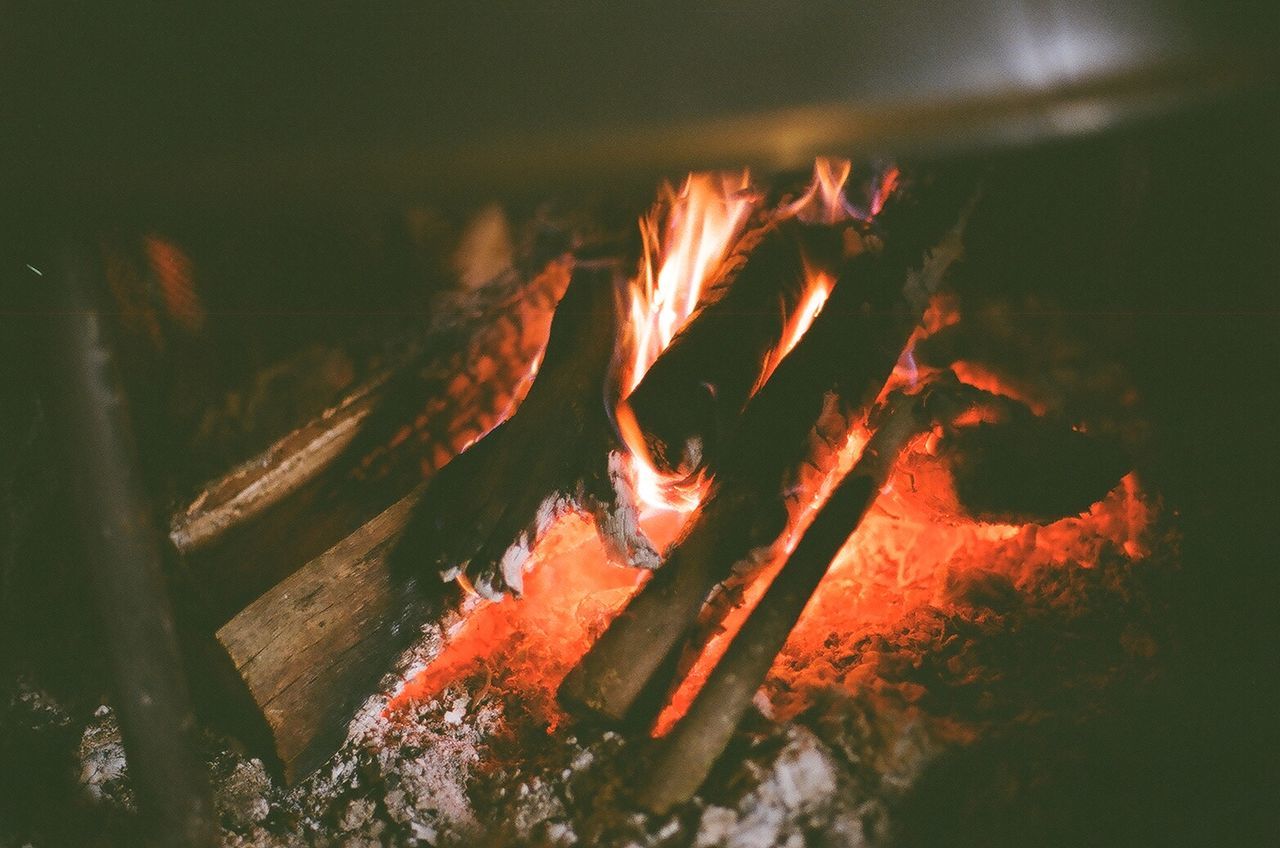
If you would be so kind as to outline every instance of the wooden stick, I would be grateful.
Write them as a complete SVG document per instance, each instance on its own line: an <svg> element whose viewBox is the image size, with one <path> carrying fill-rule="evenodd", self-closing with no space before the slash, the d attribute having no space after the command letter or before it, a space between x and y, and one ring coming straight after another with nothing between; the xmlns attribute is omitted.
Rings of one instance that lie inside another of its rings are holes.
<svg viewBox="0 0 1280 848"><path fill-rule="evenodd" d="M85 546L86 560L111 666L114 700L128 757L130 783L136 793L152 845L198 846L215 844L216 824L208 779L195 748L195 721L176 638L173 612L162 568L161 542L139 473L132 429L114 350L106 337L108 323L97 301L97 267L84 248L70 248L50 279L51 376L55 426L68 460Z"/></svg>
<svg viewBox="0 0 1280 848"><path fill-rule="evenodd" d="M836 554L858 526L878 495L897 457L909 439L926 425L916 397L893 397L878 416L878 426L858 461L835 490L725 652L687 712L659 744L646 775L636 791L641 805L660 815L693 796L724 749L808 601Z"/></svg>
<svg viewBox="0 0 1280 848"><path fill-rule="evenodd" d="M439 619L458 603L458 585L393 578L387 559L421 494L421 486L256 600L217 630L217 639L239 673L271 733L271 750L257 751L289 784L305 776L326 761L344 740L353 713L419 636L422 625Z"/></svg>

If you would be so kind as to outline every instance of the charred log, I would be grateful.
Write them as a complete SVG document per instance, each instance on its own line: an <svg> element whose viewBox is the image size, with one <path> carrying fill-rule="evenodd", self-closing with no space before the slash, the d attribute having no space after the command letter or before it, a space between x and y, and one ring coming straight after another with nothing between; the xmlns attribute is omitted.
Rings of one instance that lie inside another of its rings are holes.
<svg viewBox="0 0 1280 848"><path fill-rule="evenodd" d="M523 566L542 533L557 518L570 511L589 511L612 558L627 564L656 567L658 556L640 530L608 412L605 390L615 348L615 304L621 270L614 260L579 262L553 321L546 354L530 392L515 414L446 466L428 486L395 556L395 566L410 575L433 569L445 580L462 577L484 596L495 599L521 589Z"/></svg>
<svg viewBox="0 0 1280 848"><path fill-rule="evenodd" d="M833 558L870 508L904 444L923 428L923 415L915 398L893 397L878 418L877 429L858 461L831 496L729 646L684 717L660 743L637 793L640 804L660 815L694 795L725 748L773 662Z"/></svg>
<svg viewBox="0 0 1280 848"><path fill-rule="evenodd" d="M789 319L798 308L806 289L806 267L833 268L842 253L842 227L807 225L790 219L752 231L741 239L704 296L706 301L649 369L640 383L626 400L655 466L667 473L691 473L704 465L721 447L762 378L772 353L780 347Z"/></svg>
<svg viewBox="0 0 1280 848"><path fill-rule="evenodd" d="M964 510L983 520L1019 523L1046 523L1085 511L1109 492L1131 467L1124 453L1116 446L1102 439L1078 431L1058 420L1038 418L1028 413L1010 421L955 429L940 443L940 450L952 469L957 495Z"/></svg>

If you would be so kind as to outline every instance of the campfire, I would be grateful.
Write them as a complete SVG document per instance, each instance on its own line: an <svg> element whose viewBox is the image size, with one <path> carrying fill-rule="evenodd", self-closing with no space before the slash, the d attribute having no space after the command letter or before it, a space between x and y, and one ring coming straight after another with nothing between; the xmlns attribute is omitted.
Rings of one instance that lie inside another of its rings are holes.
<svg viewBox="0 0 1280 848"><path fill-rule="evenodd" d="M901 4L600 5L307 15L220 7L216 14L71 16L17 8L3 60L12 104L5 185L12 196L0 349L0 845L709 847L1261 844L1275 833L1274 674L1274 390L1277 242L1274 26L1250 9L1121 2L917 8Z"/></svg>
<svg viewBox="0 0 1280 848"><path fill-rule="evenodd" d="M878 840L898 830L896 811L932 765L1008 726L1056 721L1064 709L1092 709L1090 697L1141 678L1157 647L1141 598L1174 557L1159 505L1125 458L1137 430L1123 403L1088 419L1070 411L1098 405L1096 378L1059 384L1042 362L1025 369L1019 349L967 357L1008 315L967 313L950 280L966 263L965 229L982 208L984 174L818 159L810 180L771 184L746 173L696 173L666 186L635 229L561 241L476 287L450 294L423 346L257 458L211 484L174 518L170 535L197 575L229 572L241 558L303 563L248 605L222 589L216 652L247 707L257 766L240 765L223 791L262 799L258 812L291 805L305 821L339 819L340 829L435 839L594 844L674 838L705 844L783 844L802 831ZM1039 340L1049 360L1072 348L1067 336ZM284 802L261 769L297 786ZM493 236L493 216L474 224L473 242ZM266 826L254 814L237 812L251 830Z"/></svg>

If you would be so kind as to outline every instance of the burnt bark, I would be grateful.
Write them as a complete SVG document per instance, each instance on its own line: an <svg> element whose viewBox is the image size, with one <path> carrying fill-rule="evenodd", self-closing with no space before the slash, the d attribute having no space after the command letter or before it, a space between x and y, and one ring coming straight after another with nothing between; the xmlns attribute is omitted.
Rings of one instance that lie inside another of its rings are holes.
<svg viewBox="0 0 1280 848"><path fill-rule="evenodd" d="M577 262L567 291L556 311L545 356L530 392L512 417L495 428L450 463L430 482L395 554L394 566L407 575L433 570L446 580L462 577L481 594L492 599L521 590L523 567L542 533L561 515L575 510L591 513L611 559L630 565L657 566L657 554L640 531L623 462L609 414L612 405L606 394L615 348L615 310L622 270L619 263L611 259Z"/></svg>

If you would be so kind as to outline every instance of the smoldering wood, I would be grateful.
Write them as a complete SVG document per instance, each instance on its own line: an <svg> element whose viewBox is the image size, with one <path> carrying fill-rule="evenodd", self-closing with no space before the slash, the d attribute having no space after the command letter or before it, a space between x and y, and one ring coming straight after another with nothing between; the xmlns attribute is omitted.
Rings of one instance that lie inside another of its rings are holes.
<svg viewBox="0 0 1280 848"><path fill-rule="evenodd" d="M217 835L208 777L195 750L195 719L176 638L173 612L162 566L161 536L156 528L139 469L126 399L105 316L99 305L100 267L83 246L66 248L56 272L50 275L50 393L56 431L70 466L74 499L85 541L85 560L103 627L113 682L113 694L128 758L129 776L152 844L182 846L214 845Z"/></svg>
<svg viewBox="0 0 1280 848"><path fill-rule="evenodd" d="M630 502L619 499L621 465L609 461L612 433L604 408L604 372L613 353L613 309L618 267L612 260L579 263L557 313L537 380L515 415L448 464L432 481L419 486L252 602L218 629L217 642L239 676L231 688L247 688L256 720L238 724L267 727L265 756L289 782L300 778L322 763L342 742L351 716L428 622L438 621L456 607L461 594L457 582L444 582L434 566L473 561L487 549L489 565L500 565L513 541L532 547L545 500L552 495L569 508L593 508L602 534L615 546L648 545L639 534ZM628 549L621 555L643 562L644 555ZM478 577L475 584L487 589L499 585Z"/></svg>
<svg viewBox="0 0 1280 848"><path fill-rule="evenodd" d="M521 396L530 366L545 344L553 308L568 281L567 266L555 259L529 281L512 272L478 289L451 293L436 302L437 312L422 347L398 367L353 390L343 401L207 486L170 520L170 538L182 558L189 581L215 626L226 621L264 591L381 512L457 454Z"/></svg>
<svg viewBox="0 0 1280 848"><path fill-rule="evenodd" d="M964 509L979 520L1018 523L1047 523L1086 511L1109 492L1132 466L1118 444L1078 431L1059 419L1042 419L1027 412L1010 420L953 429L939 444L940 453L952 469L957 498Z"/></svg>
<svg viewBox="0 0 1280 848"><path fill-rule="evenodd" d="M789 320L799 307L806 288L806 267L833 268L841 256L843 227L809 225L790 219L753 230L741 238L704 295L704 303L648 370L638 386L625 401L635 419L655 466L667 473L693 473L721 448L762 376L771 353L780 347Z"/></svg>
<svg viewBox="0 0 1280 848"><path fill-rule="evenodd" d="M553 320L546 354L528 394L514 415L457 457L431 481L395 555L396 567L412 574L430 572L446 579L462 576L481 594L492 599L522 589L522 568L543 533L556 518L572 510L592 513L599 533L611 558L630 565L655 566L659 559L640 529L622 458L608 413L613 403L605 394L615 349L615 305L624 273L621 263L610 258L578 262Z"/></svg>
<svg viewBox="0 0 1280 848"><path fill-rule="evenodd" d="M657 574L636 594L562 683L560 696L569 709L618 721L646 722L650 717L636 714L637 705L659 703L653 695L669 683L660 678L679 669L673 654L679 653L708 595L736 566L768 554L804 505L785 498L809 465L823 462L828 469L854 418L868 408L882 388L934 290L959 253L959 235L973 198L973 180L957 173L928 191L891 198L882 213L883 250L870 249L853 257L841 271L830 299L808 332L748 406L709 493ZM833 407L838 426L829 427Z"/></svg>

